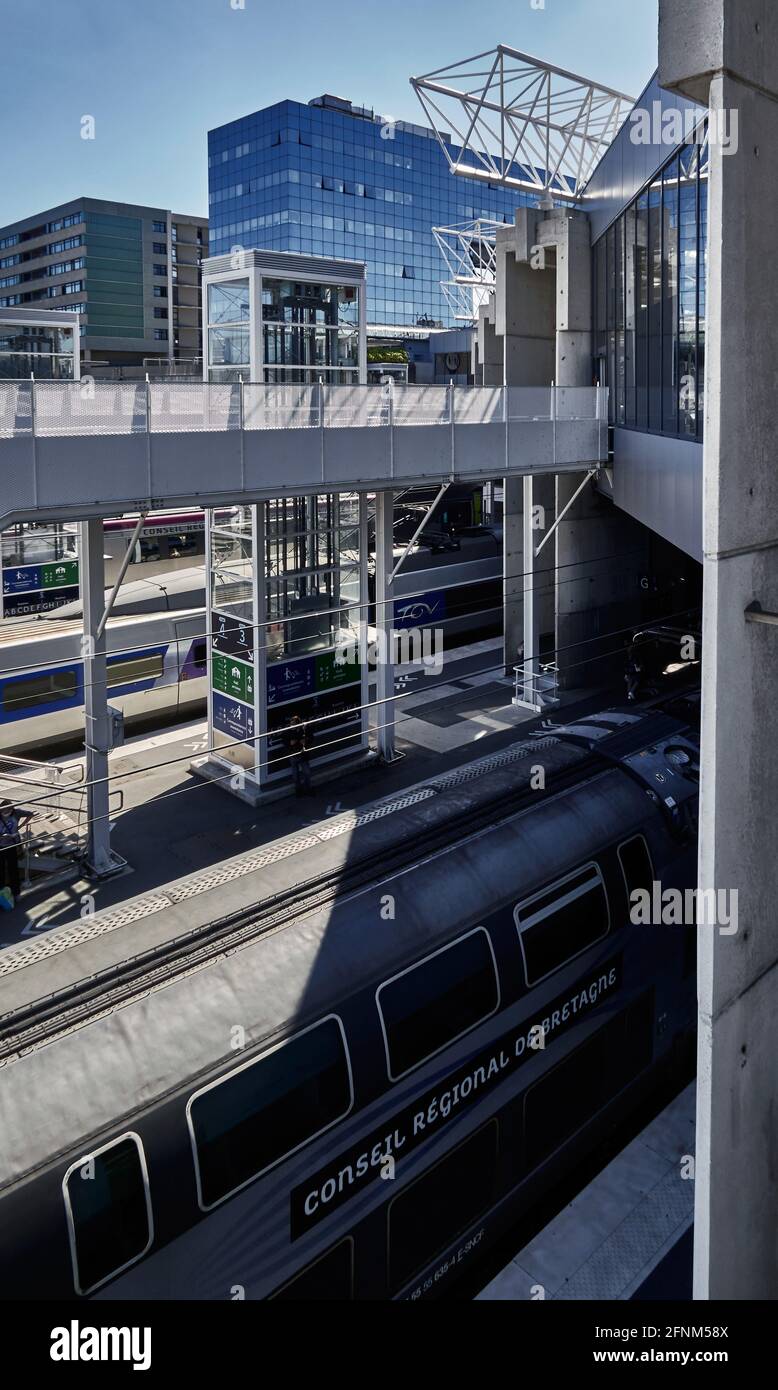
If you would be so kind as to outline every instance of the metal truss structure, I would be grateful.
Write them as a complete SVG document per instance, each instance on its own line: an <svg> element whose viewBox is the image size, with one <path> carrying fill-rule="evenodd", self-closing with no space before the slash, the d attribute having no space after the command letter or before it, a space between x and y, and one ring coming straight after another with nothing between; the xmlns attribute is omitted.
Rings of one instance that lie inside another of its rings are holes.
<svg viewBox="0 0 778 1390"><path fill-rule="evenodd" d="M478 219L449 227L433 227L432 232L450 277L441 281L441 287L455 319L470 323L477 319L479 307L486 302L495 285L496 273L496 229L505 224L489 219Z"/></svg>
<svg viewBox="0 0 778 1390"><path fill-rule="evenodd" d="M410 81L454 174L480 178L548 196L576 200L602 154L615 137L635 99L538 60L505 45L500 46Z"/></svg>

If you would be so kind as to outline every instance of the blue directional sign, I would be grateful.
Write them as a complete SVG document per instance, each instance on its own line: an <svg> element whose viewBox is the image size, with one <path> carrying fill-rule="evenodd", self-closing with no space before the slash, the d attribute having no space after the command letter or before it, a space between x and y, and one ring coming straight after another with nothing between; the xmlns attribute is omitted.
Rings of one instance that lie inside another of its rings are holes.
<svg viewBox="0 0 778 1390"><path fill-rule="evenodd" d="M3 573L3 594L9 594L26 593L42 589L41 567L37 565L29 565L5 569Z"/></svg>
<svg viewBox="0 0 778 1390"><path fill-rule="evenodd" d="M316 686L316 662L314 657L306 657L294 661L277 663L268 667L267 678L267 694L268 706L279 704L298 699L314 693Z"/></svg>
<svg viewBox="0 0 778 1390"><path fill-rule="evenodd" d="M254 737L254 709L235 699L231 699L215 691L212 695L213 725L232 738L239 740L246 740Z"/></svg>

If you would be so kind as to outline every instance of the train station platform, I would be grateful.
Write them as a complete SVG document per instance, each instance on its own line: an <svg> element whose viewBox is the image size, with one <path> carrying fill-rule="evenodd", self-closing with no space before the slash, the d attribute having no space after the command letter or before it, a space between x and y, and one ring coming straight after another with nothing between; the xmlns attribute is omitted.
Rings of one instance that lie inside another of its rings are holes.
<svg viewBox="0 0 778 1390"><path fill-rule="evenodd" d="M191 764L207 750L207 727L205 719L133 738L110 756L112 807L112 843L129 864L127 871L97 883L76 870L71 880L30 889L21 896L14 911L0 915L0 949L27 942L110 906L131 905L142 895L157 892L172 881L223 865L225 861L305 829L326 827L327 822L378 799L394 795L479 757L509 748L520 729L522 736L544 718L512 705L513 683L502 671L502 639L496 638L446 652L442 671L433 676L417 666L403 667L397 709L397 749L403 756L389 766L375 760L350 771L332 769L325 781L314 771L315 797L298 801L291 793L268 807L253 808L193 774ZM582 689L565 692L564 710L587 710L621 701L621 691ZM84 759L71 756L56 761L76 775Z"/></svg>
<svg viewBox="0 0 778 1390"><path fill-rule="evenodd" d="M479 1301L572 1300L626 1301L631 1300L684 1301L692 1299L691 1241L694 1207L693 1157L695 1150L695 1083L690 1084L582 1189L583 1190L476 1295Z"/></svg>

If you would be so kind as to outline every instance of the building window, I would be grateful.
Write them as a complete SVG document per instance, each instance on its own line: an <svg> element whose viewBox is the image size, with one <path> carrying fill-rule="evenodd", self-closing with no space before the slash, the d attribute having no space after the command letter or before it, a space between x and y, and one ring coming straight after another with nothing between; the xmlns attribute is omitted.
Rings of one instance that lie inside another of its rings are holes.
<svg viewBox="0 0 778 1390"><path fill-rule="evenodd" d="M154 319L168 319L168 308L156 307L154 309Z"/></svg>
<svg viewBox="0 0 778 1390"><path fill-rule="evenodd" d="M154 233L160 233L167 234L167 222L163 220L155 220L152 225Z"/></svg>
<svg viewBox="0 0 778 1390"><path fill-rule="evenodd" d="M345 1117L354 1103L350 1063L341 1021L332 1015L194 1094L186 1108L196 1166L199 1202L203 1210L208 1210Z"/></svg>
<svg viewBox="0 0 778 1390"><path fill-rule="evenodd" d="M167 277L168 269L166 264L160 263L153 263L153 274L156 276L162 276Z"/></svg>
<svg viewBox="0 0 778 1390"><path fill-rule="evenodd" d="M153 242L152 248L154 253L160 255L167 255L167 244L164 242Z"/></svg>
<svg viewBox="0 0 778 1390"><path fill-rule="evenodd" d="M168 329L155 328L154 331L154 339L160 341L168 341Z"/></svg>
<svg viewBox="0 0 778 1390"><path fill-rule="evenodd" d="M63 1189L70 1239L75 1289L82 1295L90 1292L141 1258L150 1247L153 1237L152 1216L145 1159L141 1142L135 1134L127 1134L91 1154L86 1154L68 1169L63 1182Z"/></svg>
<svg viewBox="0 0 778 1390"><path fill-rule="evenodd" d="M153 294L155 298L168 298L168 293L167 286L154 285L153 290Z"/></svg>

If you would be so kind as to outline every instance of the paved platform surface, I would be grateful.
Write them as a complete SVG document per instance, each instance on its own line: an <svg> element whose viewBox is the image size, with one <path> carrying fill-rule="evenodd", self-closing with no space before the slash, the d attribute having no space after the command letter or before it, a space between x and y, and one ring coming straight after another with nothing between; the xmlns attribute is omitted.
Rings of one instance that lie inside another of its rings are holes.
<svg viewBox="0 0 778 1390"><path fill-rule="evenodd" d="M114 818L113 847L129 862L129 871L99 884L80 878L23 892L15 910L0 917L0 949L28 940L98 910L124 902L174 880L391 793L506 746L541 721L532 712L512 706L513 682L502 675L500 638L494 638L446 653L443 671L434 675L412 665L402 672L397 714L397 748L404 756L390 766L375 763L346 772L320 786L311 800L299 801L292 795L254 810L216 784L203 781L191 772L191 760L206 751L206 723L200 721L131 739L110 758L112 792L122 788L123 806ZM565 711L603 707L621 700L620 691L570 690L564 698ZM73 766L80 761L72 756L57 761Z"/></svg>
<svg viewBox="0 0 778 1390"><path fill-rule="evenodd" d="M664 1301L691 1298L688 1262L689 1233L693 1223L694 1181L684 1175L684 1159L695 1154L695 1086L693 1082L584 1188L476 1297L482 1301L520 1301L540 1298L540 1288L547 1300L592 1300L621 1301L652 1296Z"/></svg>

